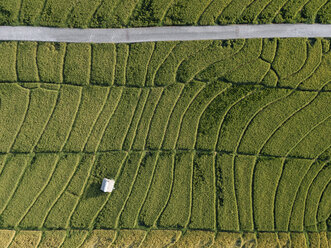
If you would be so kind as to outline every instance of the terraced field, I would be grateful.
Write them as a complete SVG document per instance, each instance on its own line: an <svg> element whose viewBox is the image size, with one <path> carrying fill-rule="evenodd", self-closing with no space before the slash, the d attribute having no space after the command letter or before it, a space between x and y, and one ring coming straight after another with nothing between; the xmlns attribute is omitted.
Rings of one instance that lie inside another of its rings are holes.
<svg viewBox="0 0 331 248"><path fill-rule="evenodd" d="M327 244L331 225L330 147L331 133L330 105L331 87L331 60L330 39L303 39L263 39L211 41L168 42L125 44L81 44L18 42L0 42L0 224L2 229L31 230L36 231L16 231L4 230L0 232L0 247L21 247L25 241L33 246L47 247L48 242L55 242L63 247L89 247L97 243L99 247L129 245L145 247L155 246L190 247L188 242L216 248L225 243L246 247L250 244L290 244L295 247L315 244ZM103 177L116 179L116 190L111 194L104 194L99 189Z"/></svg>
<svg viewBox="0 0 331 248"><path fill-rule="evenodd" d="M327 0L189 0L129 0L125 1L115 0L97 0L93 1L85 0L7 0L0 0L0 25L30 25L45 26L68 27L95 27L99 28L114 27L172 25L207 25L241 23L292 23L296 22L319 23L330 23L331 3Z"/></svg>

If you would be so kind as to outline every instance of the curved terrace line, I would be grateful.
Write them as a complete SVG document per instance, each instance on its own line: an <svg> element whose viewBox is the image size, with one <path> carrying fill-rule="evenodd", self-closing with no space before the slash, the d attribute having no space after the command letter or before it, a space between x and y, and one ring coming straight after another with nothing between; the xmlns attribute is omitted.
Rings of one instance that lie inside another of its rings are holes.
<svg viewBox="0 0 331 248"><path fill-rule="evenodd" d="M257 38L314 37L331 37L331 24L267 24L263 25L238 25L216 26L182 26L160 27L127 28L117 29L87 29L65 28L39 27L17 26L0 26L0 40L29 41L60 42L93 43L128 43L143 42L193 40L211 40L232 39Z"/></svg>

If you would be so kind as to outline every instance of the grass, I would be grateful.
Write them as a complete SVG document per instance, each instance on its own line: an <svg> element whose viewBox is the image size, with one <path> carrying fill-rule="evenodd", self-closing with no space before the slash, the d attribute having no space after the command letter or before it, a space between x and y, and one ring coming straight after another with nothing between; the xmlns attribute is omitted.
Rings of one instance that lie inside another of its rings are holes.
<svg viewBox="0 0 331 248"><path fill-rule="evenodd" d="M32 248L36 247L40 242L41 241L42 233L41 231L21 231L17 233L16 234L13 240L10 245L10 247L17 248L23 247Z"/></svg>
<svg viewBox="0 0 331 248"><path fill-rule="evenodd" d="M41 228L44 220L51 207L56 201L57 193L65 190L65 186L69 183L69 181L72 177L77 165L79 161L79 155L74 154L70 154L59 158L59 161L55 170L50 180L47 185L44 189L28 212L21 221L19 225L22 228L33 227L36 229Z"/></svg>
<svg viewBox="0 0 331 248"><path fill-rule="evenodd" d="M155 225L161 212L164 207L164 204L168 201L172 186L173 177L172 172L173 170L174 154L168 153L160 153L158 159L152 181L150 185L149 190L144 203L140 211L139 210L138 225L150 227Z"/></svg>
<svg viewBox="0 0 331 248"><path fill-rule="evenodd" d="M91 47L91 50L93 54L92 58L93 60L91 64L92 64L91 76L91 84L113 85L114 81L115 70L116 60L116 49L115 44L96 44Z"/></svg>
<svg viewBox="0 0 331 248"><path fill-rule="evenodd" d="M137 209L139 209L143 206L145 196L150 184L153 177L153 173L155 169L156 163L160 154L156 153L149 152L145 154L141 160L136 178L130 194L127 199L119 218L118 226L122 228L138 227L138 221L137 223L138 215Z"/></svg>
<svg viewBox="0 0 331 248"><path fill-rule="evenodd" d="M9 245L12 241L15 235L15 231L11 230L1 230L0 233L0 243L2 247L8 247Z"/></svg>
<svg viewBox="0 0 331 248"><path fill-rule="evenodd" d="M2 212L2 216L4 220L3 226L10 227L16 227L22 219L24 215L31 205L35 203L35 201L40 194L43 190L49 181L57 163L58 163L58 158L54 155L42 155L34 157L30 165L27 166L25 170L22 178L19 185L16 189L5 209ZM29 187L29 191L26 193L26 187ZM30 185L32 181L34 185Z"/></svg>
<svg viewBox="0 0 331 248"><path fill-rule="evenodd" d="M78 44L27 42L0 42L0 89L0 228L16 230L16 237L11 233L0 233L4 248L11 243L17 246L26 243L42 247L60 244L64 247L114 246L155 246L170 245L181 247L195 243L212 247L241 245L246 246L321 246L327 242L330 229L330 107L330 40L322 38L300 39L261 39L218 41L171 42L133 44ZM99 191L103 177L116 179L115 190L110 195ZM294 13L294 2L290 1L287 8ZM123 8L124 4L117 2L114 11ZM224 11L229 13L232 2ZM100 7L93 16L99 16ZM26 229L36 232L25 234ZM247 9L245 15L250 16Z"/></svg>
<svg viewBox="0 0 331 248"><path fill-rule="evenodd" d="M216 197L215 192L215 186L214 182L215 178L215 160L214 155L210 154L206 154L202 153L195 156L193 163L192 193L192 197L191 210L190 208L191 213L189 227L193 229L208 229L212 230L215 229L215 219L216 215L215 206Z"/></svg>
<svg viewBox="0 0 331 248"><path fill-rule="evenodd" d="M44 82L56 84L83 85L117 86L124 85L131 87L161 87L181 83L189 83L195 80L206 82L221 80L241 84L262 84L268 86L277 86L294 88L298 86L303 89L318 90L320 86L327 81L330 75L328 68L330 58L330 40L321 38L287 38L279 39L258 39L214 41L160 42L152 42L132 44L75 44L32 42L1 42L0 46L3 50L1 57L3 62L0 68L1 75L0 82Z"/></svg>
<svg viewBox="0 0 331 248"><path fill-rule="evenodd" d="M62 65L64 61L65 54L66 48L66 44L62 43L42 43L38 46L37 51L36 62L38 67L39 77L41 81L46 82L52 82L63 83L63 69Z"/></svg>
<svg viewBox="0 0 331 248"><path fill-rule="evenodd" d="M325 232L315 233L317 232L298 233L276 232L272 233L266 232L246 233L224 232L212 232L197 230L191 230L184 233L174 230L152 230L148 232L140 230L122 230L118 232L114 230L108 230L96 229L89 233L85 230L74 230L67 233L61 230L51 231L22 231L0 230L1 241L5 245L1 247L8 247L10 242L12 247L21 247L19 245L24 245L24 247L52 247L91 247L95 246L100 247L138 247L139 245L145 247L161 247L167 245L174 247L189 247L193 246L202 247L209 246L213 248L220 247L234 247L238 246L251 247L275 247L279 246L284 247L328 247L328 242L330 242L330 233Z"/></svg>
<svg viewBox="0 0 331 248"><path fill-rule="evenodd" d="M89 84L90 80L89 75L90 77L91 60L90 62L91 54L91 46L87 44L68 44L67 48L66 57L64 71L64 82L71 84L80 84L78 85L85 84Z"/></svg>
<svg viewBox="0 0 331 248"><path fill-rule="evenodd" d="M17 45L17 71L19 71L19 73L18 80L22 82L28 82L39 81L38 67L37 66L36 60L37 48L38 44L35 42L28 42L30 43L23 42L19 42ZM30 68L30 70L26 70L26 68Z"/></svg>
<svg viewBox="0 0 331 248"><path fill-rule="evenodd" d="M10 2L3 0L0 3L0 25L25 25L88 28L86 27L101 28L130 27L173 25L220 25L238 23L243 24L250 23L254 24L271 23L330 23L330 3L323 0L318 0L311 2L307 2L303 0L296 1L276 0L265 0L257 1L223 0L213 1L205 0L201 1L195 0L191 1L181 0L170 1L160 0L129 0L124 2L117 0L111 0L105 1L97 0L93 4L89 1L85 0L78 1L74 0L47 0L24 1L14 0Z"/></svg>
<svg viewBox="0 0 331 248"><path fill-rule="evenodd" d="M66 237L62 245L63 248L79 247L82 245L88 234L88 231L84 230L72 230L68 232Z"/></svg>
<svg viewBox="0 0 331 248"><path fill-rule="evenodd" d="M83 247L102 247L106 248L112 243L116 236L116 231L112 230L93 230L89 235L85 240L85 241L82 246Z"/></svg>
<svg viewBox="0 0 331 248"><path fill-rule="evenodd" d="M0 45L0 52L2 60L1 66L0 69L1 77L1 81L13 81L17 80L17 75L14 69L16 67L15 64L16 57L17 43L9 42L1 42Z"/></svg>
<svg viewBox="0 0 331 248"><path fill-rule="evenodd" d="M192 193L190 187L192 184L193 166L194 166L193 162L194 154L190 152L184 152L176 154L174 163L173 186L172 184L171 194L166 206L163 211L162 215L158 221L158 225L162 227L184 228L189 217L191 209L191 201Z"/></svg>
<svg viewBox="0 0 331 248"><path fill-rule="evenodd" d="M40 242L38 246L38 247L42 248L59 247L62 245L67 235L65 231L62 230L58 231L44 231Z"/></svg>

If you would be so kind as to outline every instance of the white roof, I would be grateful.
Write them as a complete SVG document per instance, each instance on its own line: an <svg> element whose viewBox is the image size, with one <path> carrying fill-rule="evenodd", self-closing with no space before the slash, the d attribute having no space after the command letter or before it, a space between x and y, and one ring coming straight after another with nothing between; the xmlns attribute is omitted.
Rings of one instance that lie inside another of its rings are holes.
<svg viewBox="0 0 331 248"><path fill-rule="evenodd" d="M115 181L116 180L104 178L102 182L101 189L104 192L112 192L115 188L114 189Z"/></svg>

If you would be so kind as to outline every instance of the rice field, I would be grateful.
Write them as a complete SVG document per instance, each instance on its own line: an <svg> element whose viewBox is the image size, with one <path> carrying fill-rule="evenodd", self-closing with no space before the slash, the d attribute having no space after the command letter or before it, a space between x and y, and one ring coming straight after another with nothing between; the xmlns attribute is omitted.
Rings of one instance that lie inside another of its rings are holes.
<svg viewBox="0 0 331 248"><path fill-rule="evenodd" d="M95 230L88 234L87 230L74 230L67 232L59 230L51 231L24 231L2 230L0 233L0 243L1 247L19 247L33 248L37 246L41 248L58 247L68 248L75 247L89 248L92 247L104 248L111 247L174 247L208 247L212 248L225 247L304 247L309 244L313 247L327 247L330 242L330 236L326 232L316 233L285 233L287 232L271 233L262 232L256 233L246 233L242 234L233 232L227 232L193 231L182 232L177 230L152 230L148 231L136 230L122 230L118 231L110 230Z"/></svg>
<svg viewBox="0 0 331 248"><path fill-rule="evenodd" d="M116 0L94 0L96 1L82 0L0 0L0 25L28 25L43 26L66 27L77 27L81 28L92 27L100 28L121 27L156 26L165 25L211 25L241 23L252 23L256 24L267 23L330 23L331 3L327 0L211 0L128 0L124 1Z"/></svg>
<svg viewBox="0 0 331 248"><path fill-rule="evenodd" d="M331 172L330 159L331 121L330 96L331 62L330 39L310 39L267 39L144 43L130 44L78 44L23 42L0 42L0 131L0 218L2 247L50 247L54 242L54 247L109 247L145 247L156 246L189 247L193 243L201 247L218 247L222 244L242 246L267 244L320 247L330 242L331 216L330 186ZM103 177L116 179L115 191L108 195L99 191Z"/></svg>
<svg viewBox="0 0 331 248"><path fill-rule="evenodd" d="M87 247L179 247L331 247L331 166L330 162L331 120L331 60L330 39L324 38L253 39L159 42L124 44L88 44L37 42L0 42L0 248L60 247L64 248ZM289 23L316 23L331 24L331 2L327 0L119 0L0 0L0 25L18 25L87 28L116 28L154 26ZM115 189L111 194L101 193L100 188L103 177L116 179Z"/></svg>

